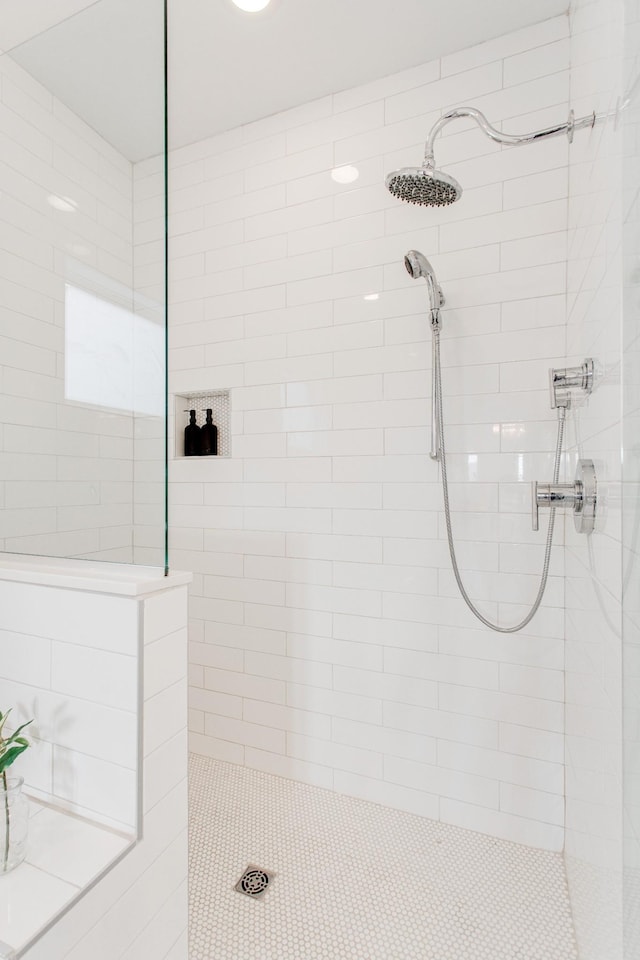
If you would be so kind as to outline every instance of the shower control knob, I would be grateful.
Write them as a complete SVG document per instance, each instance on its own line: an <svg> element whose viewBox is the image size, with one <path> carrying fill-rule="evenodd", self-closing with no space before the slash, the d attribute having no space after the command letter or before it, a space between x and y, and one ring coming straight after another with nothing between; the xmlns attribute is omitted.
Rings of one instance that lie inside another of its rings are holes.
<svg viewBox="0 0 640 960"><path fill-rule="evenodd" d="M539 508L543 506L550 507L571 507L575 510L581 497L581 493L575 484L564 483L550 484L533 481L532 486L532 527L535 532L539 529Z"/></svg>
<svg viewBox="0 0 640 960"><path fill-rule="evenodd" d="M532 482L532 527L536 532L539 528L539 507L551 507L572 508L574 515L574 523L576 532L588 534L594 530L597 500L597 483L594 465L591 460L580 460L577 465L575 483L542 484L537 481Z"/></svg>

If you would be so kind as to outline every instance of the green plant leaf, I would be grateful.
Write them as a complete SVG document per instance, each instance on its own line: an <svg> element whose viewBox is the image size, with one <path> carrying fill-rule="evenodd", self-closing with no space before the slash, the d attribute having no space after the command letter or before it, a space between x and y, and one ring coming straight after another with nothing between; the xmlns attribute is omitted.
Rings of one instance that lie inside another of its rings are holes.
<svg viewBox="0 0 640 960"><path fill-rule="evenodd" d="M5 742L10 743L16 740L23 729L33 722L33 720L30 720L20 726L16 730Z"/></svg>
<svg viewBox="0 0 640 960"><path fill-rule="evenodd" d="M0 738L2 734L2 730L6 721L8 717L11 712L11 708L4 714L3 715L0 711Z"/></svg>
<svg viewBox="0 0 640 960"><path fill-rule="evenodd" d="M0 773L4 772L17 758L22 753L26 750L29 745L26 741L18 746L13 746L0 757Z"/></svg>

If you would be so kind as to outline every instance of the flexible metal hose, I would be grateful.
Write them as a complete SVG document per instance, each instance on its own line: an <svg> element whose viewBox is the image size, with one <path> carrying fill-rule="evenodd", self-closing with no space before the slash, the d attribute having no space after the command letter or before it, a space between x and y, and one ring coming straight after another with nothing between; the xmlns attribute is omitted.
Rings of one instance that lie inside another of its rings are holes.
<svg viewBox="0 0 640 960"><path fill-rule="evenodd" d="M445 516L450 557L455 578L462 597L470 610L484 625L495 631L502 633L515 633L527 626L538 610L546 588L549 570L555 521L556 507L551 505L543 566L538 592L533 604L527 615L518 623L512 626L502 626L489 620L475 606L464 587L457 561L452 528L448 484L443 414L441 364L440 359L440 327L434 324L432 330L435 345L433 374L436 386L437 418L439 434L441 473ZM553 478L553 483L557 484L559 480L565 421L565 409L561 406L558 410L558 427Z"/></svg>

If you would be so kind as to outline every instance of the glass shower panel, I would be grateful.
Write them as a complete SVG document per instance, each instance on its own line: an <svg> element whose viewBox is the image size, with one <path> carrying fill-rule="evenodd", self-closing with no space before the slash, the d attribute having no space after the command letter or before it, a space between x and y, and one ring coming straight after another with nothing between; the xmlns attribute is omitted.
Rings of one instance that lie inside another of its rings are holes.
<svg viewBox="0 0 640 960"><path fill-rule="evenodd" d="M0 10L0 35L6 42L0 61L0 270L0 551L166 566L166 401L164 0L82 0L44 5L39 15L16 0Z"/></svg>
<svg viewBox="0 0 640 960"><path fill-rule="evenodd" d="M624 800L624 882L623 891L625 960L635 960L640 954L640 56L637 40L640 23L637 3L625 0L625 29L624 100L621 111L624 149L623 164L623 353L622 376L623 452L623 513L622 536L623 612Z"/></svg>

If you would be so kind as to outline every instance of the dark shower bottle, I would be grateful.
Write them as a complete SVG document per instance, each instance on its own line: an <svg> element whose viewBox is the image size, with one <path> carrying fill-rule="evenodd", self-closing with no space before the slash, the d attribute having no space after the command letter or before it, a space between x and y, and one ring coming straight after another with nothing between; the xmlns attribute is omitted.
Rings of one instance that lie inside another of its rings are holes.
<svg viewBox="0 0 640 960"><path fill-rule="evenodd" d="M201 430L201 455L206 456L217 455L218 449L218 431L216 426L212 421L212 408L206 409L206 421Z"/></svg>
<svg viewBox="0 0 640 960"><path fill-rule="evenodd" d="M196 410L190 410L190 422L186 427L184 433L184 456L198 456L201 452L201 427L196 424Z"/></svg>

